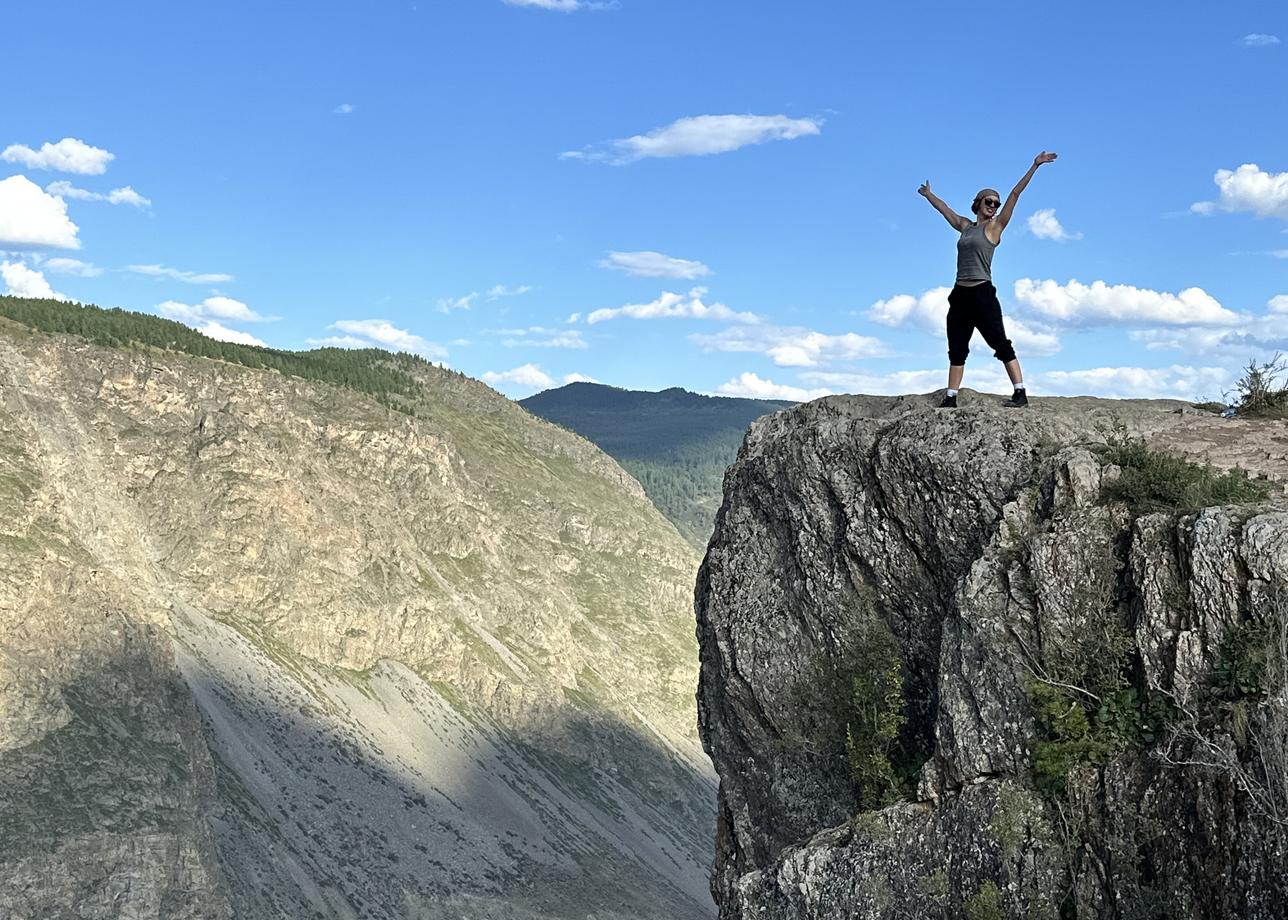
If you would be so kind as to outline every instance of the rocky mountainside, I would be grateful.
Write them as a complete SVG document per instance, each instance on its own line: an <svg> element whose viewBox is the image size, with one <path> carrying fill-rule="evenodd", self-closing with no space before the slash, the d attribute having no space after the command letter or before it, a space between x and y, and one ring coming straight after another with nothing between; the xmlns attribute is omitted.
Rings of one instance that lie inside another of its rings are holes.
<svg viewBox="0 0 1288 920"><path fill-rule="evenodd" d="M795 404L785 401L706 396L674 387L657 392L627 390L595 383L579 382L535 394L519 402L527 411L581 434L622 464L643 486L652 502L698 550L705 549L721 499L721 482L725 468L733 461L748 426L757 418Z"/></svg>
<svg viewBox="0 0 1288 920"><path fill-rule="evenodd" d="M721 780L714 891L724 920L831 918L1283 918L1288 914L1288 541L1288 426L1281 422L1230 421L1193 413L1180 403L1040 399L1024 412L986 405L940 412L925 398L831 397L755 422L725 482L725 501L698 581L701 734ZM1259 485L1238 474L1221 477L1169 458L1187 450L1197 459L1269 473L1275 480Z"/></svg>
<svg viewBox="0 0 1288 920"><path fill-rule="evenodd" d="M534 418L478 382L409 358L380 358L413 380L396 403L343 387L148 346L104 347L0 319L0 916L20 918L424 918L705 917L714 912L707 889L715 786L693 724L697 658L690 596L697 557L619 466L583 439Z"/></svg>

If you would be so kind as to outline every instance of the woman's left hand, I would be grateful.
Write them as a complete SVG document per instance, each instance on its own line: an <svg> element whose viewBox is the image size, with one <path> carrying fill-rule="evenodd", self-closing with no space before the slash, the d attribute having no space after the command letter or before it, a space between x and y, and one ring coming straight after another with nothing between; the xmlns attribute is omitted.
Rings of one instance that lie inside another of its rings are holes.
<svg viewBox="0 0 1288 920"><path fill-rule="evenodd" d="M1058 158L1056 153L1043 151L1035 157L1033 164L1036 167L1053 161Z"/></svg>

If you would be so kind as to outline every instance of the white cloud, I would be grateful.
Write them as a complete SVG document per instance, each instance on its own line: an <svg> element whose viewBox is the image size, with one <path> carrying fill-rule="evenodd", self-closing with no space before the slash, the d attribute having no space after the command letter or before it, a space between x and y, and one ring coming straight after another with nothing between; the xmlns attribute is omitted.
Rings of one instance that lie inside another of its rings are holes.
<svg viewBox="0 0 1288 920"><path fill-rule="evenodd" d="M65 301L70 300L67 296L53 290L41 272L30 268L22 263L6 261L0 264L0 277L4 281L7 294L14 297L48 299Z"/></svg>
<svg viewBox="0 0 1288 920"><path fill-rule="evenodd" d="M944 327L948 304L947 298L952 289L940 286L929 290L916 297L905 294L896 295L888 299L876 301L866 314L867 318L882 325L891 326L898 326L910 318L926 328L940 328Z"/></svg>
<svg viewBox="0 0 1288 920"><path fill-rule="evenodd" d="M1056 217L1054 209L1040 209L1028 218L1027 223L1030 232L1037 238L1061 241L1068 240L1077 240L1083 238L1081 233L1070 233L1065 230Z"/></svg>
<svg viewBox="0 0 1288 920"><path fill-rule="evenodd" d="M645 304L630 304L617 308L604 308L593 311L585 319L589 325L623 316L638 319L673 318L706 319L749 323L761 322L759 315L747 312L735 312L722 303L706 304L700 299L708 290L700 287L691 290L687 295L665 292L652 302Z"/></svg>
<svg viewBox="0 0 1288 920"><path fill-rule="evenodd" d="M371 341L360 337L344 335L346 336L333 336L318 338L305 338L306 344L317 347L327 347L351 349L363 349L375 347Z"/></svg>
<svg viewBox="0 0 1288 920"><path fill-rule="evenodd" d="M97 277L103 274L103 269L88 263L75 259L58 257L46 259L40 263L40 267L44 270L58 274L71 275L81 277Z"/></svg>
<svg viewBox="0 0 1288 920"><path fill-rule="evenodd" d="M552 387L556 381L534 364L528 363L504 372L486 372L482 375L482 379L491 385L504 384L508 383L527 388L538 389L546 389Z"/></svg>
<svg viewBox="0 0 1288 920"><path fill-rule="evenodd" d="M777 366L796 367L811 367L835 361L847 361L886 355L888 351L880 339L851 333L830 335L798 327L780 327L764 325L731 327L713 335L695 334L689 338L707 351L752 352L768 355Z"/></svg>
<svg viewBox="0 0 1288 920"><path fill-rule="evenodd" d="M78 227L67 217L66 203L58 197L49 195L24 176L13 176L0 181L0 243L18 248L50 248L79 249L81 244L77 238Z"/></svg>
<svg viewBox="0 0 1288 920"><path fill-rule="evenodd" d="M1267 304L1268 310L1275 313L1288 314L1288 295L1276 295L1269 300Z"/></svg>
<svg viewBox="0 0 1288 920"><path fill-rule="evenodd" d="M1087 326L1108 323L1162 323L1170 325L1227 325L1238 321L1238 315L1226 309L1216 300L1200 288L1192 287L1175 294L1123 285L1106 285L1102 280L1086 285L1073 279L1063 286L1052 280L1039 281L1023 278L1015 282L1015 295L1018 301L1045 317L1066 324Z"/></svg>
<svg viewBox="0 0 1288 920"><path fill-rule="evenodd" d="M571 12L581 10L603 10L617 8L617 0L503 0L507 5L538 8L562 12Z"/></svg>
<svg viewBox="0 0 1288 920"><path fill-rule="evenodd" d="M499 298L517 296L525 294L535 289L529 285L522 285L512 288L499 284L488 290L487 296L490 301Z"/></svg>
<svg viewBox="0 0 1288 920"><path fill-rule="evenodd" d="M624 271L631 276L640 277L657 277L681 279L694 279L711 274L710 269L701 262L676 258L652 251L626 252L609 251L607 258L598 263L600 267Z"/></svg>
<svg viewBox="0 0 1288 920"><path fill-rule="evenodd" d="M753 372L745 372L721 385L716 389L721 395L762 399L789 400L799 402L806 402L823 396L832 395L833 391L826 388L809 389L778 383L768 379L763 379Z"/></svg>
<svg viewBox="0 0 1288 920"><path fill-rule="evenodd" d="M1197 367L1173 365L1161 368L1119 367L1104 367L1070 371L1047 371L1035 377L1036 386L1030 383L1030 394L1045 395L1088 395L1112 398L1169 398L1192 400L1228 388L1232 376L1228 370L1218 367Z"/></svg>
<svg viewBox="0 0 1288 920"><path fill-rule="evenodd" d="M946 334L946 317L949 306L947 298L951 288L941 286L924 292L918 296L903 294L875 302L865 315L873 321L888 326L898 326L910 319L925 330L941 335ZM1008 337L1022 354L1041 356L1056 354L1061 348L1058 337L1051 331L1013 316L1004 316L1004 323Z"/></svg>
<svg viewBox="0 0 1288 920"><path fill-rule="evenodd" d="M158 305L157 310L161 315L190 324L213 318L236 322L271 322L274 318L261 315L250 309L246 304L228 297L214 296L194 305L168 300Z"/></svg>
<svg viewBox="0 0 1288 920"><path fill-rule="evenodd" d="M10 145L0 155L4 161L20 163L30 168L45 169L78 174L97 175L106 172L107 165L115 156L106 150L90 146L78 139L65 138L56 143L44 143L38 152L24 145Z"/></svg>
<svg viewBox="0 0 1288 920"><path fill-rule="evenodd" d="M895 371L887 374L847 373L810 371L801 373L799 378L803 383L816 384L834 388L839 392L858 394L889 395L920 394L943 388L947 382L947 368L942 367L934 369ZM1012 390L1009 380L998 364L991 363L977 367L969 367L965 377L965 385L978 391L1009 394Z"/></svg>
<svg viewBox="0 0 1288 920"><path fill-rule="evenodd" d="M333 114L342 115L347 115L353 113L357 107L350 103L342 103L333 110Z"/></svg>
<svg viewBox="0 0 1288 920"><path fill-rule="evenodd" d="M1280 40L1276 35L1257 33L1251 33L1242 37L1241 42L1245 47L1263 47L1276 45L1280 44Z"/></svg>
<svg viewBox="0 0 1288 920"><path fill-rule="evenodd" d="M442 359L447 357L447 352L444 347L405 330L399 329L385 320L374 319L370 320L341 320L329 326L351 337L357 337L364 343L360 345L345 345L340 347L366 347L408 352L432 359ZM315 344L315 340L310 340L309 344Z"/></svg>
<svg viewBox="0 0 1288 920"><path fill-rule="evenodd" d="M477 292L472 292L469 294L455 299L449 298L440 298L437 302L437 308L439 312L445 313L449 313L455 310L468 310L472 309L473 301L479 296Z"/></svg>
<svg viewBox="0 0 1288 920"><path fill-rule="evenodd" d="M597 379L578 373L574 372L565 375L562 383L567 384L578 382L593 383L601 383Z"/></svg>
<svg viewBox="0 0 1288 920"><path fill-rule="evenodd" d="M1250 211L1259 217L1274 216L1288 220L1288 171L1276 174L1263 171L1255 164L1243 164L1235 170L1219 169L1213 177L1220 193L1219 201L1198 201L1190 207L1192 211L1203 214L1211 214L1218 210L1229 212Z"/></svg>
<svg viewBox="0 0 1288 920"><path fill-rule="evenodd" d="M493 334L503 336L502 345L509 347L521 347L525 346L582 349L589 348L588 344L581 336L580 330L554 329L538 326L521 329L512 329L496 330Z"/></svg>
<svg viewBox="0 0 1288 920"><path fill-rule="evenodd" d="M154 277L163 277L194 284L212 284L230 282L235 279L232 275L221 273L197 273L179 270L156 264L149 265L131 265L127 267L127 271Z"/></svg>
<svg viewBox="0 0 1288 920"><path fill-rule="evenodd" d="M226 327L213 319L192 326L199 332L213 339L239 344L263 347L270 347L265 342L248 333Z"/></svg>
<svg viewBox="0 0 1288 920"><path fill-rule="evenodd" d="M707 155L732 151L745 146L779 140L791 140L820 133L823 121L815 118L792 119L784 115L703 115L683 118L648 133L588 147L581 151L569 151L561 154L561 158L603 162L613 165L625 165L645 158Z"/></svg>
<svg viewBox="0 0 1288 920"><path fill-rule="evenodd" d="M66 199L97 201L106 201L111 204L128 204L140 209L150 207L152 202L135 191L130 186L114 189L105 194L98 193L76 187L66 180L58 180L45 187L47 193Z"/></svg>
<svg viewBox="0 0 1288 920"><path fill-rule="evenodd" d="M1165 329L1134 330L1129 336L1152 351L1166 350L1177 351L1190 355L1217 356L1233 359L1244 359L1250 354L1262 351L1288 349L1288 332L1282 316L1268 316L1249 318L1235 328L1190 327Z"/></svg>

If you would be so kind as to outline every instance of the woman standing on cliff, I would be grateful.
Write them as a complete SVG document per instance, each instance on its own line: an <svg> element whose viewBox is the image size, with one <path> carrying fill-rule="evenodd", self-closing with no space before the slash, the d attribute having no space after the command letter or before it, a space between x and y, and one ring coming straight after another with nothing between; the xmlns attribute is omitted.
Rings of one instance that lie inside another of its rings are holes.
<svg viewBox="0 0 1288 920"><path fill-rule="evenodd" d="M992 256L1011 217L1020 196L1039 167L1056 159L1057 154L1044 151L1035 157L1033 164L1012 190L1002 206L998 192L988 188L978 191L970 209L978 218L973 221L953 212L944 201L932 193L928 179L918 190L960 234L956 283L948 297L947 330L949 362L948 389L939 408L955 408L972 332L977 328L1002 363L1014 388L1013 396L1003 404L1009 407L1022 407L1028 404L1020 366L1011 342L1006 336L1000 304L991 277Z"/></svg>

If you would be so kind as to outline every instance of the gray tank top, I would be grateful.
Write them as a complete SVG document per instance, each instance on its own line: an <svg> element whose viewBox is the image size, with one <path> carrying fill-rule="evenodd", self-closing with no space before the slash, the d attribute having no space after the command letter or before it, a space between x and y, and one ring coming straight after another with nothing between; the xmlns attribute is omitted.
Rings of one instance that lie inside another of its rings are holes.
<svg viewBox="0 0 1288 920"><path fill-rule="evenodd" d="M957 244L958 260L956 282L961 283L970 282L991 281L991 262L996 245L989 240L982 226L977 222L971 224L961 235Z"/></svg>

